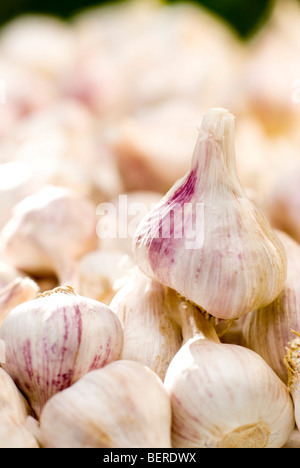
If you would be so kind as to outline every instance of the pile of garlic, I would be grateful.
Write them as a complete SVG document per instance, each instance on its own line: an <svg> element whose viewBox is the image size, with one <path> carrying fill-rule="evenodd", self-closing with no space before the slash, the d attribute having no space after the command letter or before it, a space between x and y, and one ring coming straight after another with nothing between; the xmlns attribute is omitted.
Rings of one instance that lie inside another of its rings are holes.
<svg viewBox="0 0 300 468"><path fill-rule="evenodd" d="M297 0L277 0L268 22L255 37L243 43L225 24L196 5L181 3L169 5L152 0L126 2L84 11L67 22L39 14L20 17L0 29L0 79L7 83L4 103L0 104L0 335L0 448L300 448L299 384L300 380L300 297L299 292L300 262L299 153L300 93L295 84L300 76L298 27L300 16ZM285 70L275 81L267 69L276 69L277 60ZM276 61L271 53L273 42L280 44ZM107 226L115 228L114 235L102 236Z"/></svg>

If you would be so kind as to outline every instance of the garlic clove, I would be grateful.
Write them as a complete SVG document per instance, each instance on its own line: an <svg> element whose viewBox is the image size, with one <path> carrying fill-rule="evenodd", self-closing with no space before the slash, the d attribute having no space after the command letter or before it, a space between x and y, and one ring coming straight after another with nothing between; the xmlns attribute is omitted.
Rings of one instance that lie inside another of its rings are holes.
<svg viewBox="0 0 300 468"><path fill-rule="evenodd" d="M122 360L109 364L105 368L91 372L83 377L69 388L51 398L45 406L42 412L40 422L40 434L43 447L50 448L171 448L171 410L170 401L161 381L155 373L141 363Z"/></svg>
<svg viewBox="0 0 300 468"><path fill-rule="evenodd" d="M180 349L182 343L181 328L173 321L169 312L170 306L166 289L159 283L147 277L136 267L133 272L131 278L125 286L120 290L117 293L110 304L110 308L116 313L123 327L124 335L124 345L121 358L127 360L132 360L140 362L151 368L163 381L168 367L176 352Z"/></svg>
<svg viewBox="0 0 300 468"><path fill-rule="evenodd" d="M18 204L12 217L3 229L1 239L3 256L16 267L30 274L43 274L54 273L58 276L60 284L69 283L76 287L75 259L92 249L97 245L96 222L96 211L94 205L89 200L72 190L62 187L46 186L35 194L27 197Z"/></svg>
<svg viewBox="0 0 300 468"><path fill-rule="evenodd" d="M115 360L119 359L123 345L123 333L121 325L115 314L105 305L91 299L80 296L70 287L60 287L42 294L38 298L20 305L12 310L5 319L0 330L0 339L4 341L6 353L6 361L2 366L14 380L19 388L23 391L36 415L39 416L42 408L45 403L51 396L69 386L89 371L100 368Z"/></svg>
<svg viewBox="0 0 300 468"><path fill-rule="evenodd" d="M244 317L242 328L242 344L260 354L281 379L286 383L288 378L284 358L286 351L286 347L293 337L292 329L296 330L300 329L300 288L298 279L300 274L300 245L285 233L278 230L276 232L286 250L288 262L287 276L285 284L281 293L272 303L265 307L258 309L252 311Z"/></svg>
<svg viewBox="0 0 300 468"><path fill-rule="evenodd" d="M26 421L28 414L24 398L17 388L10 376L2 369L0 367L0 448L39 448L38 444L35 438L26 427Z"/></svg>
<svg viewBox="0 0 300 468"><path fill-rule="evenodd" d="M89 297L109 305L115 295L127 282L134 265L132 257L125 252L113 250L104 250L100 249L89 252L81 257L77 263L78 287L78 293L85 297Z"/></svg>
<svg viewBox="0 0 300 468"><path fill-rule="evenodd" d="M279 294L283 287L286 276L286 255L283 246L267 220L247 198L240 184L236 170L234 147L234 117L225 109L216 108L205 114L194 154L190 171L176 183L157 206L141 222L136 232L133 245L135 260L144 273L176 291L185 298L200 306L210 314L223 319L236 319L257 307L262 307L273 301Z"/></svg>
<svg viewBox="0 0 300 468"><path fill-rule="evenodd" d="M38 284L30 278L26 277L24 278L17 278L13 280L6 286L0 289L0 327L6 317L10 311L18 305L36 298L40 290Z"/></svg>
<svg viewBox="0 0 300 468"><path fill-rule="evenodd" d="M295 419L298 430L300 426L300 368L300 336L298 332L294 331L294 339L289 342L286 350L286 354L284 357L284 361L288 374L288 387L290 390L293 399L295 411Z"/></svg>
<svg viewBox="0 0 300 468"><path fill-rule="evenodd" d="M164 383L171 400L173 417L172 428L172 445L176 448L280 448L286 443L295 425L293 404L288 389L261 357L253 351L238 345L220 343L216 334L213 319L188 303L181 307L183 334L185 343L175 356L168 369Z"/></svg>

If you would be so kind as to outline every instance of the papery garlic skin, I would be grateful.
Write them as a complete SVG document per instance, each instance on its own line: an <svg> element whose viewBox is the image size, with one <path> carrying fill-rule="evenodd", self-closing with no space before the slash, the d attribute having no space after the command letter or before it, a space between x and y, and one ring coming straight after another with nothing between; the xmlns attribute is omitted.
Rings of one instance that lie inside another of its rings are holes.
<svg viewBox="0 0 300 468"><path fill-rule="evenodd" d="M150 368L163 380L168 367L172 359L181 346L182 342L181 329L172 319L169 312L170 306L166 289L160 283L147 277L136 267L128 283L121 289L117 293L110 304L110 308L116 313L123 327L124 335L124 345L121 358L127 360L134 360L142 363Z"/></svg>
<svg viewBox="0 0 300 468"><path fill-rule="evenodd" d="M142 221L137 229L133 243L135 260L144 273L176 291L185 298L199 306L215 317L226 319L236 319L257 307L261 307L270 303L279 295L286 277L286 256L284 248L267 220L247 198L239 182L236 167L234 148L234 117L225 109L212 109L204 117L193 157L191 170L183 178L178 181L157 206Z"/></svg>
<svg viewBox="0 0 300 468"><path fill-rule="evenodd" d="M30 273L37 274L56 273L59 279L60 284L69 283L76 287L76 276L74 263L75 259L94 248L97 244L95 207L89 200L72 190L62 187L46 186L35 194L25 198L16 208L13 216L3 228L1 239L1 249L5 258L16 267Z"/></svg>
<svg viewBox="0 0 300 468"><path fill-rule="evenodd" d="M278 230L276 232L284 246L287 254L288 263L287 276L284 286L280 294L272 303L265 307L258 309L252 311L244 317L242 328L242 344L258 353L271 367L282 380L287 383L288 375L284 360L287 345L294 337L292 330L296 330L300 329L300 286L299 282L300 272L300 245L285 233Z"/></svg>
<svg viewBox="0 0 300 468"><path fill-rule="evenodd" d="M83 377L71 387L52 397L44 407L40 421L40 436L43 447L52 448L171 448L171 408L170 401L161 381L155 373L145 366L136 362L123 360L112 363L102 369L91 372Z"/></svg>
<svg viewBox="0 0 300 468"><path fill-rule="evenodd" d="M39 416L42 408L45 403L51 396L69 386L89 371L100 368L119 358L121 354L123 343L123 333L121 325L115 314L105 305L91 299L80 296L70 288L59 288L43 294L38 298L20 305L11 311L4 321L0 330L0 338L5 342L6 356L6 361L2 366L8 373L27 397L36 415Z"/></svg>
<svg viewBox="0 0 300 468"><path fill-rule="evenodd" d="M28 414L26 404L24 399L11 378L4 370L0 368L0 448L40 448L34 436L26 429L25 425Z"/></svg>
<svg viewBox="0 0 300 468"><path fill-rule="evenodd" d="M172 446L176 448L249 448L282 447L288 439L295 425L293 403L288 389L263 359L253 351L238 345L221 343L218 338L212 317L187 302L179 305L184 343L170 364L164 382L172 404Z"/></svg>

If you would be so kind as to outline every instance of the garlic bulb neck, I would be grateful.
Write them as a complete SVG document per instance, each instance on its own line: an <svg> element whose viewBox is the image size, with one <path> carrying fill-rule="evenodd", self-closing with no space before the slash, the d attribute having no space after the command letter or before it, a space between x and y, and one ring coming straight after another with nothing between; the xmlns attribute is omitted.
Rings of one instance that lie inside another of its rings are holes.
<svg viewBox="0 0 300 468"><path fill-rule="evenodd" d="M200 134L198 140L198 145L203 144L208 135L211 139L211 145L219 146L221 150L219 158L221 158L223 163L223 169L226 169L229 173L231 178L233 177L235 182L237 182L237 170L235 152L235 121L234 117L227 109L219 108L213 108L203 118ZM197 162L205 161L204 162L212 165L215 172L216 167L212 157L211 156L208 161L198 157L202 154L196 150L194 154L193 165ZM243 193L242 188L239 182L235 184L241 196ZM211 171L215 176L215 177L220 175Z"/></svg>
<svg viewBox="0 0 300 468"><path fill-rule="evenodd" d="M61 293L69 295L75 295L76 293L73 287L69 285L63 285L48 291L46 291L38 295L38 297L43 297L52 296L50 295Z"/></svg>
<svg viewBox="0 0 300 468"><path fill-rule="evenodd" d="M187 342L190 339L204 339L212 341L219 343L220 341L216 332L215 327L215 322L214 317L209 316L206 312L189 303L184 300L179 306L183 339L183 344Z"/></svg>

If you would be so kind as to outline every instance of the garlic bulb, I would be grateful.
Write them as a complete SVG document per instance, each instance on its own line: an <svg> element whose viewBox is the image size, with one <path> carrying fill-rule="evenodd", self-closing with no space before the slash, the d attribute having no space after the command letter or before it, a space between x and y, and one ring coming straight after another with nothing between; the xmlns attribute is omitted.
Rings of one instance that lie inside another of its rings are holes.
<svg viewBox="0 0 300 468"><path fill-rule="evenodd" d="M172 359L181 346L182 342L181 329L172 319L169 312L170 306L168 299L167 288L165 288L159 283L147 277L136 266L130 280L115 296L110 304L110 308L116 313L123 327L124 333L124 345L122 355L122 359L138 361L149 367L163 380L168 367Z"/></svg>
<svg viewBox="0 0 300 468"><path fill-rule="evenodd" d="M45 403L51 396L69 386L89 371L100 368L119 358L122 352L123 340L123 334L121 325L117 317L107 306L91 299L82 297L77 294L69 287L63 287L43 294L38 298L20 305L11 311L4 321L0 330L0 339L4 340L6 351L6 362L1 366L6 370L26 396L36 415L39 416L42 408Z"/></svg>
<svg viewBox="0 0 300 468"><path fill-rule="evenodd" d="M68 283L76 287L76 276L75 259L94 248L97 244L96 225L96 215L94 206L89 200L72 190L63 187L47 186L21 201L16 208L14 214L2 230L2 248L3 256L16 267L25 271L30 274L42 274L55 273L58 277L60 284Z"/></svg>
<svg viewBox="0 0 300 468"><path fill-rule="evenodd" d="M25 400L19 391L11 378L4 370L0 368L0 448L39 448L39 445L33 435L27 430L25 425L28 414Z"/></svg>
<svg viewBox="0 0 300 468"><path fill-rule="evenodd" d="M190 448L194 447L207 448L280 448L286 443L295 425L293 404L288 389L261 357L251 350L238 345L220 343L217 337L212 319L190 304L186 303L181 306L183 336L185 343L175 356L168 369L164 384L171 399L173 416L172 431L172 445L177 448Z"/></svg>
<svg viewBox="0 0 300 468"><path fill-rule="evenodd" d="M122 288L127 282L134 264L132 257L125 252L109 250L94 250L82 256L77 263L78 287L78 293L86 297L97 300L108 305L111 301L118 290Z"/></svg>
<svg viewBox="0 0 300 468"><path fill-rule="evenodd" d="M69 388L51 398L45 406L40 419L40 437L43 447L52 448L171 448L171 407L169 399L161 381L155 373L145 366L136 362L123 360L112 363L101 369L90 372Z"/></svg>
<svg viewBox="0 0 300 468"><path fill-rule="evenodd" d="M240 184L236 171L234 145L234 117L225 109L216 108L209 111L204 117L193 157L191 170L178 181L157 206L141 222L136 232L134 242L134 254L137 263L144 273L176 291L184 297L206 310L210 314L222 319L235 319L258 307L262 307L273 301L280 293L286 277L286 256L283 246L267 220L247 198Z"/></svg>
<svg viewBox="0 0 300 468"><path fill-rule="evenodd" d="M300 209L299 205L300 189L300 167L299 163L293 167L279 174L277 178L269 192L265 205L266 213L273 226L284 231L292 237L298 242L300 242Z"/></svg>
<svg viewBox="0 0 300 468"><path fill-rule="evenodd" d="M294 404L295 410L295 419L298 430L300 427L300 364L300 334L294 331L296 336L289 344L284 360L288 373L288 386L291 392Z"/></svg>
<svg viewBox="0 0 300 468"><path fill-rule="evenodd" d="M0 289L0 328L5 318L11 310L20 304L36 298L39 292L39 287L36 282L29 278L25 277L26 278L17 278L13 280L6 286Z"/></svg>
<svg viewBox="0 0 300 468"><path fill-rule="evenodd" d="M242 343L249 348L261 355L283 381L287 384L287 371L284 362L284 358L287 344L293 337L292 329L296 330L300 329L300 287L299 283L300 267L300 245L282 231L276 231L286 250L288 262L287 277L284 287L277 299L267 306L259 309L254 310L245 316L242 327Z"/></svg>

